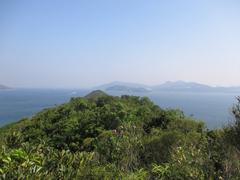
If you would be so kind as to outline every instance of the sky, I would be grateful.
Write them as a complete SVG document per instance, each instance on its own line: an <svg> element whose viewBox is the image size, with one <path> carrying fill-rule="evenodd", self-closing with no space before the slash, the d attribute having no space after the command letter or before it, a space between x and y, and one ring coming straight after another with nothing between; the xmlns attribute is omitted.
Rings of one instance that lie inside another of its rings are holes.
<svg viewBox="0 0 240 180"><path fill-rule="evenodd" d="M184 80L197 82L215 86L240 86L240 0L234 0L100 0L10 0L0 0L0 83L12 87L43 88L86 88L114 81L134 82L150 85L156 85L168 81Z"/></svg>

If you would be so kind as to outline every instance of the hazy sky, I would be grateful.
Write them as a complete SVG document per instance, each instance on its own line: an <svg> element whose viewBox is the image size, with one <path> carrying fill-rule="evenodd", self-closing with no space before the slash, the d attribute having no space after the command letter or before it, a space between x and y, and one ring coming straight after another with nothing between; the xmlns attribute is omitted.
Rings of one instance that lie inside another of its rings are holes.
<svg viewBox="0 0 240 180"><path fill-rule="evenodd" d="M93 86L112 81L120 81L142 83L153 85L169 80L173 81L177 80L194 81L211 85L240 85L240 0L234 0L101 0L10 0L0 0L0 84L16 87L54 87L77 88Z"/></svg>

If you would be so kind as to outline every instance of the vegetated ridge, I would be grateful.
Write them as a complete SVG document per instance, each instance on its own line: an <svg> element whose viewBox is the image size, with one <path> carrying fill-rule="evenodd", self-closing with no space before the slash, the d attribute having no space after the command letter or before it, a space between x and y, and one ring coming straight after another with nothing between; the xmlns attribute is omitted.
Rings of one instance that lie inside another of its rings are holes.
<svg viewBox="0 0 240 180"><path fill-rule="evenodd" d="M16 123L8 125L0 129L0 175L2 179L101 179L222 179L238 179L240 175L240 107L240 98L232 110L236 120L226 128L211 130L206 129L204 123L185 116L183 112L179 110L161 108L145 97L141 97L124 95L120 97L109 96L102 91L94 91L86 96L73 98L67 103L51 108L43 110L31 118L23 119Z"/></svg>

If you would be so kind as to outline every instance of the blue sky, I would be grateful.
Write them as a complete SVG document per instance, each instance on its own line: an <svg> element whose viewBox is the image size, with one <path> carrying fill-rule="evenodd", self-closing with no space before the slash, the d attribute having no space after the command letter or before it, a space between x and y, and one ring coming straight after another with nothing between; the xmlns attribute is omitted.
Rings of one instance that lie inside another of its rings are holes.
<svg viewBox="0 0 240 180"><path fill-rule="evenodd" d="M156 85L168 80L173 81L177 80L194 81L211 85L240 85L240 1L236 0L145 0L69 0L10 0L0 0L0 83L14 87L71 88L89 87L113 81L120 81L142 83L150 85Z"/></svg>

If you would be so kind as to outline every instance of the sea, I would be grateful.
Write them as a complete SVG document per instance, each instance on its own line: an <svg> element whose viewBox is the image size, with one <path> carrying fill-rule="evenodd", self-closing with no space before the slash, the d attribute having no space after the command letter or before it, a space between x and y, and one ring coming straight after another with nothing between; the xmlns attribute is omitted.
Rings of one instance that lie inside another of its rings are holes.
<svg viewBox="0 0 240 180"><path fill-rule="evenodd" d="M165 109L168 108L178 109L182 110L186 116L194 117L193 118L200 121L204 121L208 129L220 128L225 126L234 121L234 118L231 112L231 109L236 102L236 97L240 94L232 93L208 92L166 92L163 91L159 92L148 92L144 93L122 92L107 92L108 94L115 95L119 96L124 94L149 97L154 103ZM62 89L13 89L9 90L0 90L0 127L19 120L26 117L31 117L38 112L44 109L56 106L60 104L65 103L69 101L71 97L75 97L84 96L90 92L90 90Z"/></svg>

